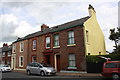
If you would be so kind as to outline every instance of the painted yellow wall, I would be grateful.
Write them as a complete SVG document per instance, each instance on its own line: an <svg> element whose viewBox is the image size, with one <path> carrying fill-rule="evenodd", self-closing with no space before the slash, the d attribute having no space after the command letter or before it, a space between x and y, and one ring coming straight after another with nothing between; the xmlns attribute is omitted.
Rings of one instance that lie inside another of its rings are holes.
<svg viewBox="0 0 120 80"><path fill-rule="evenodd" d="M105 45L104 35L97 21L96 17L96 13L93 9L89 9L89 13L91 17L84 23L84 27L85 39L86 51L86 55L88 55L89 52L91 56L92 55L99 55L99 52L101 52L101 54L106 54L106 50ZM88 32L88 43L86 40L87 40L86 33L86 29Z"/></svg>

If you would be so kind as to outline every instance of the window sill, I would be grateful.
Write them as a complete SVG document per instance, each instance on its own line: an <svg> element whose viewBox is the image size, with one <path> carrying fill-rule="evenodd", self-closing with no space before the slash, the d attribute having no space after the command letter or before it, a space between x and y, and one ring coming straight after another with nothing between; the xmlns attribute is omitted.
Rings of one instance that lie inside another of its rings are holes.
<svg viewBox="0 0 120 80"><path fill-rule="evenodd" d="M36 51L36 49L31 49L34 51Z"/></svg>
<svg viewBox="0 0 120 80"><path fill-rule="evenodd" d="M20 66L18 67L22 67L24 66Z"/></svg>
<svg viewBox="0 0 120 80"><path fill-rule="evenodd" d="M76 44L69 44L71 45L66 45L69 46L76 46Z"/></svg>
<svg viewBox="0 0 120 80"><path fill-rule="evenodd" d="M60 46L54 46L56 47L52 47L55 48L60 48Z"/></svg>
<svg viewBox="0 0 120 80"><path fill-rule="evenodd" d="M77 69L77 67L68 67L68 69Z"/></svg>

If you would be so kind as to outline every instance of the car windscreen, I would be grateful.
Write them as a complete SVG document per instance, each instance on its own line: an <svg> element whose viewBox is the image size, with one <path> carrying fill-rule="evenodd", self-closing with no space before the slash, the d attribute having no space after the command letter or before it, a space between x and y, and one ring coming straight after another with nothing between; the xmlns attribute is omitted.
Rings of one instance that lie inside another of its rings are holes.
<svg viewBox="0 0 120 80"><path fill-rule="evenodd" d="M9 67L9 65L0 65L2 67Z"/></svg>
<svg viewBox="0 0 120 80"><path fill-rule="evenodd" d="M44 66L42 67L51 67L51 66L45 63L40 63Z"/></svg>

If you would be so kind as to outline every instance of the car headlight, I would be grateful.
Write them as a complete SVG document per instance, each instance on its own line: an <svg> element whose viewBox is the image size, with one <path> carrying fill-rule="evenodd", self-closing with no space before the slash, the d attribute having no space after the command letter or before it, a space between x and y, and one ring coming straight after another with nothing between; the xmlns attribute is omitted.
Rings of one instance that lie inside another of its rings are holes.
<svg viewBox="0 0 120 80"><path fill-rule="evenodd" d="M47 72L51 72L51 70L47 70Z"/></svg>

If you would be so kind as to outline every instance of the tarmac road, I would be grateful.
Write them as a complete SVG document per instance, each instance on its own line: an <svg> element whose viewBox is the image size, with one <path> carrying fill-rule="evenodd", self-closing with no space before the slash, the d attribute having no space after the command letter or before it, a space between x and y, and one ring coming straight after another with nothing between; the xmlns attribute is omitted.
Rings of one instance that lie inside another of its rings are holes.
<svg viewBox="0 0 120 80"><path fill-rule="evenodd" d="M46 76L42 77L38 75L27 75L26 73L18 72L5 72L7 73L2 73L2 80L4 80L113 80L109 78L109 79L108 78L100 77L96 76L98 77L87 77L73 76L58 76L60 75L52 76Z"/></svg>

